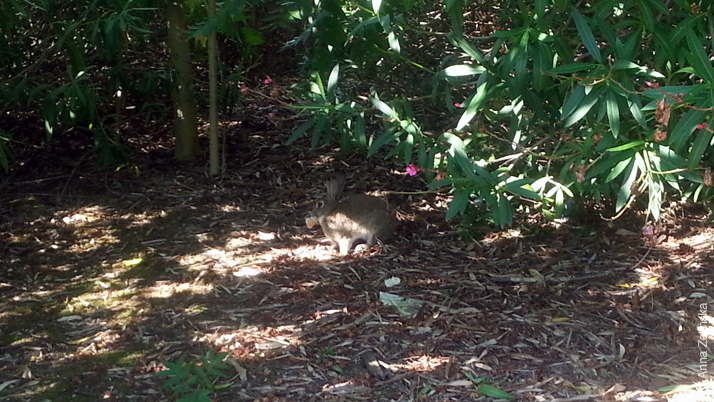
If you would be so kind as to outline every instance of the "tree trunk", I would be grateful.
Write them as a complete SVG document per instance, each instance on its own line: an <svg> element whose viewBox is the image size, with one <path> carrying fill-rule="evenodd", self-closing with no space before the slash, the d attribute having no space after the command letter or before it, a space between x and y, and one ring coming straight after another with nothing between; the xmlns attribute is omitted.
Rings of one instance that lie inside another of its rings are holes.
<svg viewBox="0 0 714 402"><path fill-rule="evenodd" d="M174 132L176 137L174 158L180 161L195 161L199 150L196 106L193 91L192 67L190 61L190 51L184 30L186 26L184 13L179 2L173 0L169 0L167 4L168 34L168 42L170 53L170 64L174 71L174 78L172 96L174 115Z"/></svg>
<svg viewBox="0 0 714 402"><path fill-rule="evenodd" d="M209 132L210 150L209 154L210 162L210 175L215 177L219 172L219 148L218 129L217 96L217 61L218 63L216 33L214 30L208 39L209 85L209 119L210 125ZM207 0L207 11L209 20L214 17L216 9L215 0Z"/></svg>

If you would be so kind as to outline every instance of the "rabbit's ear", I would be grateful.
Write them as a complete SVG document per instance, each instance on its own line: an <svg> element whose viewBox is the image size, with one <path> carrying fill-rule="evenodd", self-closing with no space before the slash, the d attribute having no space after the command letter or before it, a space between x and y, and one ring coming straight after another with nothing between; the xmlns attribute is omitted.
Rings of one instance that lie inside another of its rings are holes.
<svg viewBox="0 0 714 402"><path fill-rule="evenodd" d="M327 191L327 199L331 201L336 200L338 196L344 188L346 179L344 173L340 172L340 173L336 174L335 177L325 182L325 184Z"/></svg>

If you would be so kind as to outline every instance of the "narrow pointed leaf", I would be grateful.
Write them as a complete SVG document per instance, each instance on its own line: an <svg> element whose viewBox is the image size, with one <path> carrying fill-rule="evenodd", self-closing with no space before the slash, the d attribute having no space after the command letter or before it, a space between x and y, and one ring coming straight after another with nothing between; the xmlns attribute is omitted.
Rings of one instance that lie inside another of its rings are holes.
<svg viewBox="0 0 714 402"><path fill-rule="evenodd" d="M552 69L548 70L548 73L553 74L568 74L581 71L589 70L600 66L600 64L594 63L573 63L571 64L567 64L556 67Z"/></svg>
<svg viewBox="0 0 714 402"><path fill-rule="evenodd" d="M355 121L355 125L353 134L358 147L364 153L367 149L367 143L365 131L365 123L363 115L358 115Z"/></svg>
<svg viewBox="0 0 714 402"><path fill-rule="evenodd" d="M339 75L339 64L336 64L333 68L330 74L327 87L327 91L328 95L333 93L338 81Z"/></svg>
<svg viewBox="0 0 714 402"><path fill-rule="evenodd" d="M472 98L468 105L465 113L461 117L457 125L457 130L461 129L471 122L480 109L487 97L487 91L488 83L483 83L485 84L480 85L476 93Z"/></svg>
<svg viewBox="0 0 714 402"><path fill-rule="evenodd" d="M378 15L381 7L382 0L372 0L372 5L374 13Z"/></svg>
<svg viewBox="0 0 714 402"><path fill-rule="evenodd" d="M704 51L704 46L699 38L696 37L692 30L688 30L686 33L686 37L691 56L690 61L696 72L696 74L710 84L714 83L714 69L708 56Z"/></svg>
<svg viewBox="0 0 714 402"><path fill-rule="evenodd" d="M706 129L701 129L698 134L692 145L692 148L689 154L687 165L687 169L691 170L695 169L701 160L702 157L707 148L708 148L712 138L713 133Z"/></svg>
<svg viewBox="0 0 714 402"><path fill-rule="evenodd" d="M396 128L392 127L381 135L370 145L369 150L367 156L369 157L373 155L383 146L388 143L392 142L401 135L402 131L396 131L395 132Z"/></svg>
<svg viewBox="0 0 714 402"><path fill-rule="evenodd" d="M471 58L480 63L483 62L483 54L475 47L471 43L461 36L458 35L453 32L448 34L448 38L454 45L459 47L467 53Z"/></svg>
<svg viewBox="0 0 714 402"><path fill-rule="evenodd" d="M659 179L659 177L655 175L649 183L648 188L649 199L648 208L654 220L658 221L660 216L662 200L662 196L664 192L664 188L663 184Z"/></svg>
<svg viewBox="0 0 714 402"><path fill-rule="evenodd" d="M289 138L286 143L288 145L292 144L295 141L305 134L306 131L314 125L316 121L315 117L312 117L299 126L293 133Z"/></svg>
<svg viewBox="0 0 714 402"><path fill-rule="evenodd" d="M699 124L703 122L708 112L699 110L690 110L681 118L672 131L670 139L670 144L675 151L682 149L687 141ZM703 106L708 107L705 105L700 105Z"/></svg>
<svg viewBox="0 0 714 402"><path fill-rule="evenodd" d="M443 70L446 76L458 77L456 76L465 76L476 75L484 73L486 70L484 67L475 65L463 64L449 66Z"/></svg>
<svg viewBox="0 0 714 402"><path fill-rule="evenodd" d="M565 121L565 126L567 127L579 121L584 118L593 106L600 100L600 96L603 91L603 87L596 87L586 95L581 103Z"/></svg>
<svg viewBox="0 0 714 402"><path fill-rule="evenodd" d="M469 193L465 189L461 188L456 188L455 191L454 196L449 206L446 216L446 220L448 221L452 219L459 214L464 212L467 205L469 201Z"/></svg>
<svg viewBox="0 0 714 402"><path fill-rule="evenodd" d="M317 118L311 141L311 147L316 148L320 144L320 140L322 136L324 130L327 124L328 116L324 114L320 114Z"/></svg>
<svg viewBox="0 0 714 402"><path fill-rule="evenodd" d="M622 160L618 163L615 166L608 175L605 180L605 184L613 180L619 176L628 166L634 163L634 154L630 157Z"/></svg>
<svg viewBox="0 0 714 402"><path fill-rule="evenodd" d="M561 119L564 119L570 116L575 109L580 105L585 96L585 87L580 85L575 88L575 89L568 97L562 111Z"/></svg>
<svg viewBox="0 0 714 402"><path fill-rule="evenodd" d="M597 43L593 34L584 17L573 7L571 11L572 16L579 34L585 46L590 53L594 60L601 63L602 59Z"/></svg>
<svg viewBox="0 0 714 402"><path fill-rule="evenodd" d="M644 26L646 27L647 31L652 32L655 26L655 19L650 6L643 0L636 0L637 7L644 21Z"/></svg>
<svg viewBox="0 0 714 402"><path fill-rule="evenodd" d="M499 227L504 228L512 224L513 218L513 208L510 202L506 196L500 195L498 201L497 208L493 211L492 216L495 222Z"/></svg>
<svg viewBox="0 0 714 402"><path fill-rule="evenodd" d="M619 137L620 125L620 119L619 108L616 96L613 91L608 91L605 99L607 107L607 111L608 119L610 124L610 128L615 138Z"/></svg>
<svg viewBox="0 0 714 402"><path fill-rule="evenodd" d="M624 207L627 203L631 194L631 186L637 176L637 169L635 166L635 162L636 158L632 158L629 163L625 172L626 179L621 186L618 192L616 203L616 212L620 212Z"/></svg>
<svg viewBox="0 0 714 402"><path fill-rule="evenodd" d="M376 97L369 97L370 100L373 104L376 107L383 113L389 117L392 118L396 118L396 114L392 108L388 105L380 100Z"/></svg>
<svg viewBox="0 0 714 402"><path fill-rule="evenodd" d="M478 389L480 393L489 397L499 399L515 399L515 396L509 393L491 385L487 384L481 384Z"/></svg>

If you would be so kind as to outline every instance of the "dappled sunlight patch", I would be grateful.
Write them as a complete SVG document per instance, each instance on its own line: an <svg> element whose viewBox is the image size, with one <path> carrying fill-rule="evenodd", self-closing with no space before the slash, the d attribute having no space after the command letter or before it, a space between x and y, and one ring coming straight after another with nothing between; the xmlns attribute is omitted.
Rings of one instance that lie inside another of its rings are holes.
<svg viewBox="0 0 714 402"><path fill-rule="evenodd" d="M178 283L174 281L159 281L155 285L147 287L143 290L142 295L149 298L153 298L162 299L169 298L177 294L188 293L198 295L203 295L211 293L215 287L210 284L206 284L194 281L188 282Z"/></svg>
<svg viewBox="0 0 714 402"><path fill-rule="evenodd" d="M383 362L379 363L388 370L395 372L407 371L422 372L431 372L449 363L450 357L422 355L420 356L414 356L405 358L403 362L395 363L390 363L388 364Z"/></svg>
<svg viewBox="0 0 714 402"><path fill-rule="evenodd" d="M333 259L338 257L337 253L328 242L324 242L317 245L307 245L296 247L293 251L295 257L303 259L309 259L319 261L325 261Z"/></svg>
<svg viewBox="0 0 714 402"><path fill-rule="evenodd" d="M239 206L234 204L232 205L227 204L223 204L218 207L219 211L228 213L237 212L243 211L244 209Z"/></svg>
<svg viewBox="0 0 714 402"><path fill-rule="evenodd" d="M681 385L664 394L669 402L709 402L714 400L714 380L710 379L701 382L689 385Z"/></svg>
<svg viewBox="0 0 714 402"><path fill-rule="evenodd" d="M292 325L282 325L284 326L270 327L247 326L231 332L216 334L207 334L198 340L202 342L207 342L222 349L232 351L234 355L239 356L245 359L261 358L269 355L273 356L277 353L284 353L286 348L298 346L303 343L299 337L301 332L300 327Z"/></svg>
<svg viewBox="0 0 714 402"><path fill-rule="evenodd" d="M94 205L92 206L83 207L71 212L60 212L59 215L61 215L60 219L64 224L71 225L78 227L105 220L107 215L111 215L99 206ZM55 223L54 218L50 223Z"/></svg>

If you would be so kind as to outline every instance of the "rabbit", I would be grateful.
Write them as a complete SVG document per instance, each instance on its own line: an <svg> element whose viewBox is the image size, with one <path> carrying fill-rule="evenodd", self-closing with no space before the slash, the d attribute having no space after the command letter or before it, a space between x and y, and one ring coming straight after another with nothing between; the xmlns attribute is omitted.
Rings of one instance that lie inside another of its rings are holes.
<svg viewBox="0 0 714 402"><path fill-rule="evenodd" d="M380 198L365 194L354 195L338 202L337 199L345 184L345 175L341 173L335 177L325 182L327 193L326 197L318 203L305 220L309 229L319 223L326 237L330 239L333 245L339 247L339 254L343 256L347 255L356 242L362 240L368 248L375 244L377 240L383 241L388 239L393 233L396 226L396 218L389 212L387 202Z"/></svg>

